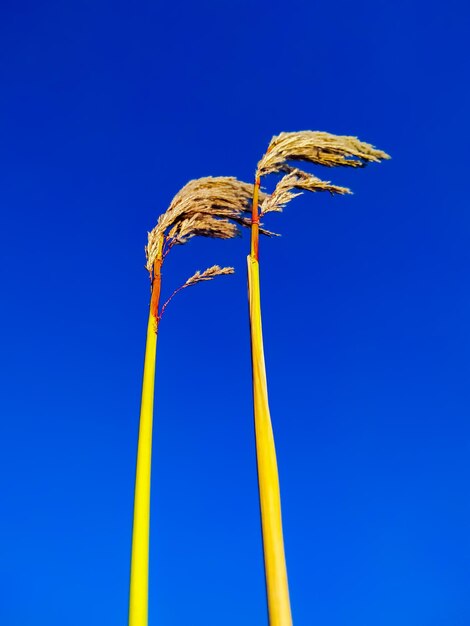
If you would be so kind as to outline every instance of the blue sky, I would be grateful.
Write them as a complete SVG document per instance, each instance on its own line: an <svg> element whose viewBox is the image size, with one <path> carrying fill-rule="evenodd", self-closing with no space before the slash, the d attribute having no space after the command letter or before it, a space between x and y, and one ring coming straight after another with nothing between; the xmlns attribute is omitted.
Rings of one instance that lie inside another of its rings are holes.
<svg viewBox="0 0 470 626"><path fill-rule="evenodd" d="M133 488L141 378L149 290L143 252L147 232L186 180L205 175L233 175L249 180L272 135L284 130L315 129L358 136L391 153L393 161L359 171L314 170L316 174L353 187L353 197L304 196L268 222L283 238L262 242L262 299L271 409L278 451L292 608L296 626L462 626L470 623L469 576L470 297L468 288L470 220L466 195L469 93L468 80L468 8L463 2L245 2L11 2L2 3L0 26L0 151L2 384L0 433L1 505L0 622L6 626L126 625ZM166 264L163 291L169 293L196 270L215 263L235 265L238 274L187 290L173 301L162 323L158 351L152 496L150 626L221 626L266 624L252 419L245 265L249 244L247 236L232 242L195 241L171 254Z"/></svg>

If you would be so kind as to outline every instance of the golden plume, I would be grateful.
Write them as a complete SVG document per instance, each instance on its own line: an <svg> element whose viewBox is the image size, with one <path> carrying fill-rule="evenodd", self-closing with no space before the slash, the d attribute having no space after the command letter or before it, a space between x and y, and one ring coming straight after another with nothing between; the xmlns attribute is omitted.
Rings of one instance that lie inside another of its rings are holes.
<svg viewBox="0 0 470 626"><path fill-rule="evenodd" d="M363 167L370 162L378 162L391 157L384 152L367 143L360 141L357 137L336 135L319 131L301 131L297 132L283 132L273 137L265 154L258 164L257 174L261 176L276 172L290 170L287 161L304 161L329 167L339 166L358 167Z"/></svg>
<svg viewBox="0 0 470 626"><path fill-rule="evenodd" d="M283 176L276 186L272 194L264 199L260 207L260 216L264 216L266 213L275 211L280 212L290 200L302 194L303 190L314 192L320 191L343 195L352 193L349 188L334 185L327 181L323 181L315 176L298 169L293 169L290 173ZM297 193L292 193L294 189L302 190Z"/></svg>
<svg viewBox="0 0 470 626"><path fill-rule="evenodd" d="M200 236L227 239L236 236L238 232L237 225L251 226L251 207L253 192L253 185L240 181L233 177L205 177L190 181L176 194L167 210L159 218L156 226L148 235L148 243L146 247L147 262L146 267L150 273L156 258L160 239L165 238L165 254L172 246L185 243L194 236ZM269 235L268 230L262 233ZM261 194L264 200L266 194Z"/></svg>

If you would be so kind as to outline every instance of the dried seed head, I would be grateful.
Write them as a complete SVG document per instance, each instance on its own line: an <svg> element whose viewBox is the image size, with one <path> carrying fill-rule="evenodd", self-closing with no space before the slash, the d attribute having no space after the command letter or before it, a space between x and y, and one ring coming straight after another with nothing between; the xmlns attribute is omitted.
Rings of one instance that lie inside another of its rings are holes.
<svg viewBox="0 0 470 626"><path fill-rule="evenodd" d="M148 243L146 247L147 269L151 272L157 254L158 244L162 237L166 238L169 246L186 243L192 236L201 236L227 239L235 236L238 231L236 224L246 225L246 221L251 213L251 207L253 192L253 185L240 181L233 177L205 177L188 182L175 196L166 212L161 215L156 226L148 235ZM266 194L261 194L264 200Z"/></svg>
<svg viewBox="0 0 470 626"><path fill-rule="evenodd" d="M191 286L199 282L211 280L216 277L222 275L234 274L234 267L225 267L221 268L218 264L213 266L201 272L199 270L184 283L184 287Z"/></svg>
<svg viewBox="0 0 470 626"><path fill-rule="evenodd" d="M303 190L313 192L326 191L332 194L348 194L353 193L347 188L334 185L327 181L323 181L315 176L298 169L291 168L291 171L280 180L276 186L272 194L265 199L261 205L260 215L275 211L280 212L289 201L302 194ZM293 193L293 189L299 189L301 193Z"/></svg>
<svg viewBox="0 0 470 626"><path fill-rule="evenodd" d="M363 167L370 162L379 162L385 159L390 159L389 155L371 145L351 136L340 136L318 131L302 131L298 132L285 132L273 137L269 145L268 150L258 164L258 175L263 176L275 172L290 170L286 166L287 161L305 161L329 167L340 166Z"/></svg>
<svg viewBox="0 0 470 626"><path fill-rule="evenodd" d="M211 280L220 275L228 275L234 273L234 267L222 267L215 265L203 271L198 271L177 289L172 294L162 306L159 316L159 320L161 319L166 309L173 298L177 293L186 288L194 285L200 282Z"/></svg>
<svg viewBox="0 0 470 626"><path fill-rule="evenodd" d="M195 214L180 221L169 231L168 236L172 241L174 245L186 243L189 239L195 236L200 236L227 239L236 236L238 231L237 227L226 219L217 219L208 214Z"/></svg>

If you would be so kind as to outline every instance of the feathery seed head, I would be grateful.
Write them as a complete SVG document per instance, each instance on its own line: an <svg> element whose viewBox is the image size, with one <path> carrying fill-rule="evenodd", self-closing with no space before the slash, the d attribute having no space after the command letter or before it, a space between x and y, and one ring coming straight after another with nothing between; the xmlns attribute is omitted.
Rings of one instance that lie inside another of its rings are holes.
<svg viewBox="0 0 470 626"><path fill-rule="evenodd" d="M273 211L280 212L289 201L302 194L303 191L317 192L320 191L326 191L332 194L344 195L353 193L347 188L334 185L327 181L323 181L315 176L298 169L291 168L290 172L281 178L271 195L266 197L261 206L260 216ZM293 193L294 189L302 190L298 193Z"/></svg>
<svg viewBox="0 0 470 626"><path fill-rule="evenodd" d="M159 320L161 319L173 297L179 292L200 282L211 280L220 275L228 275L234 273L234 267L222 267L215 265L201 272L199 270L177 289L176 289L163 305L160 311Z"/></svg>
<svg viewBox="0 0 470 626"><path fill-rule="evenodd" d="M194 236L200 236L226 239L234 237L239 232L236 224L247 225L246 221L251 213L251 207L253 191L253 185L240 181L233 177L205 177L188 182L175 196L166 212L160 216L156 226L148 235L148 243L145 249L147 258L147 268L150 273L157 255L158 243L161 238L165 238L167 250L174 245L183 244ZM266 194L262 194L263 200Z"/></svg>
<svg viewBox="0 0 470 626"><path fill-rule="evenodd" d="M355 137L334 135L326 132L314 131L302 131L298 132L283 132L272 138L267 151L258 164L257 174L263 176L275 172L290 170L287 166L287 161L305 161L329 167L340 166L363 167L370 162L379 162L385 159L390 159L389 155L369 144L361 141Z"/></svg>
<svg viewBox="0 0 470 626"><path fill-rule="evenodd" d="M184 285L185 287L194 285L199 282L211 280L217 276L222 275L234 274L234 267L225 267L221 268L218 264L213 266L203 271L198 271L185 282Z"/></svg>

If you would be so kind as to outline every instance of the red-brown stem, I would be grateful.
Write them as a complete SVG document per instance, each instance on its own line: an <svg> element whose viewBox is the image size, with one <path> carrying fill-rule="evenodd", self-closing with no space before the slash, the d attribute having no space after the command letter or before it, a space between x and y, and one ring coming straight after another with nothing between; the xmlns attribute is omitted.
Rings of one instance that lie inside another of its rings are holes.
<svg viewBox="0 0 470 626"><path fill-rule="evenodd" d="M254 260L259 261L259 213L258 206L260 183L260 177L257 173L255 181L253 194L252 215L251 238L251 256Z"/></svg>
<svg viewBox="0 0 470 626"><path fill-rule="evenodd" d="M161 287L161 268L163 259L162 254L163 238L159 241L157 256L154 263L153 270L152 291L151 296L150 309L151 313L155 320L155 329L157 332L159 314L158 310L159 306Z"/></svg>

